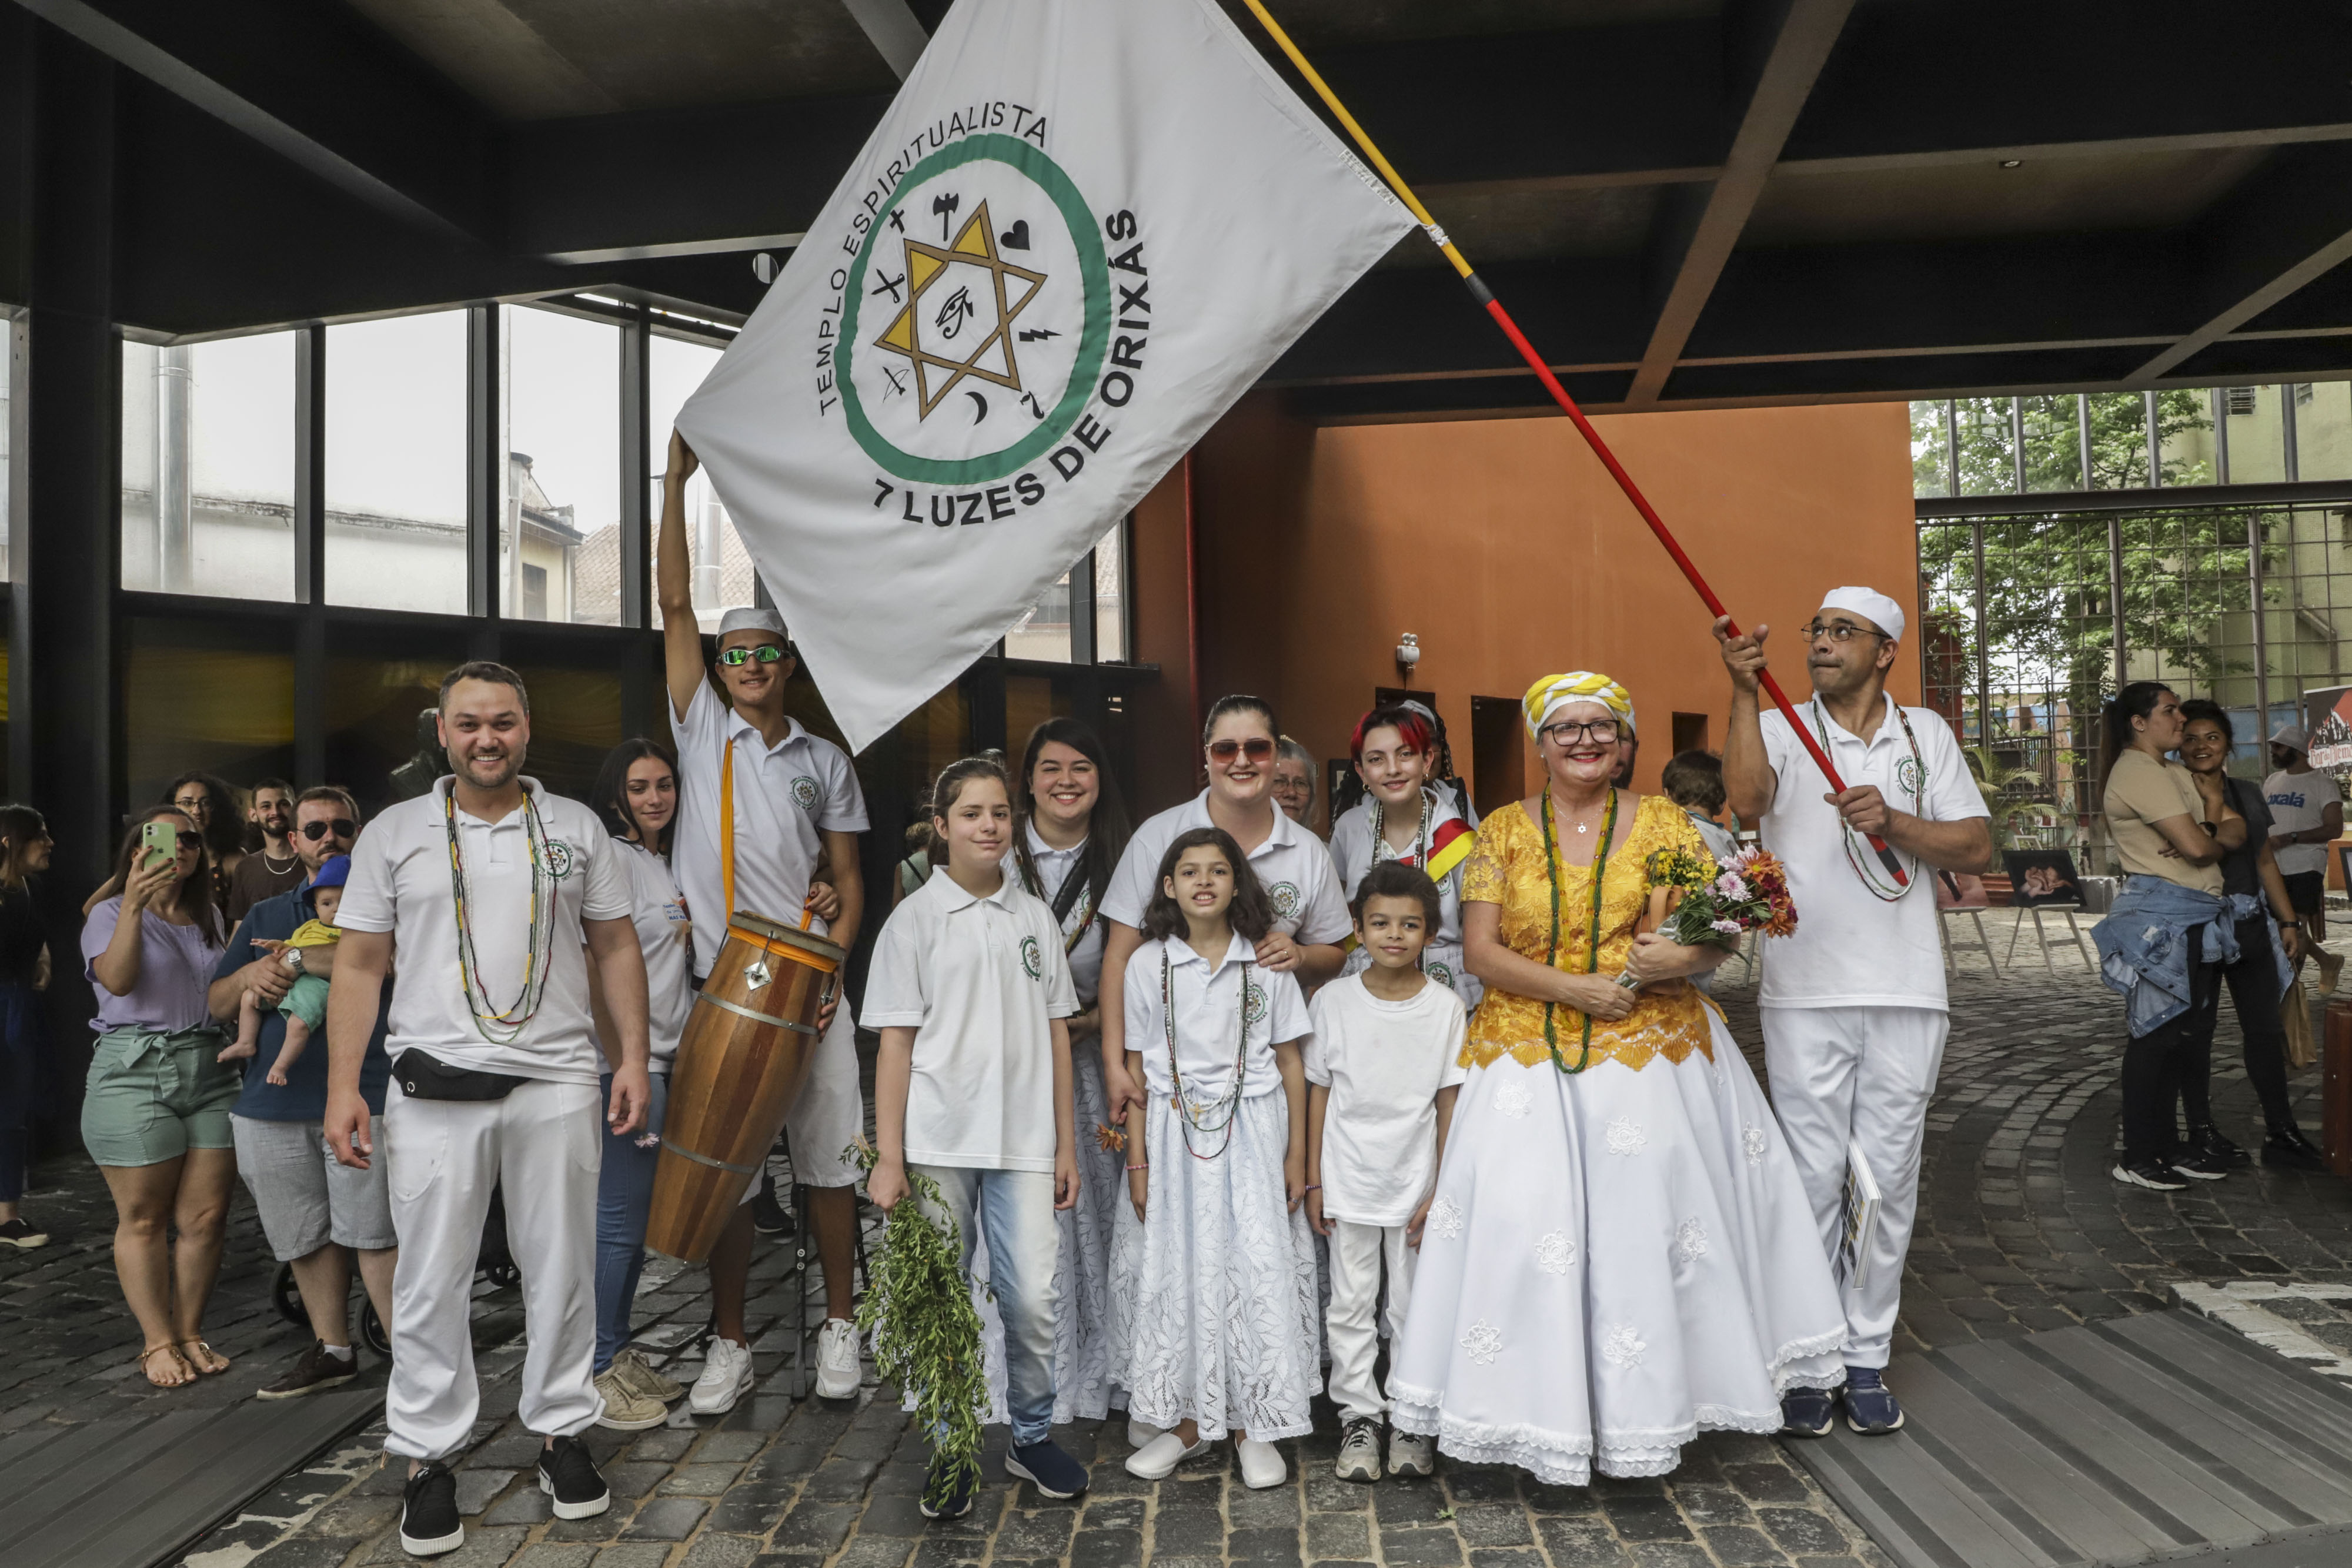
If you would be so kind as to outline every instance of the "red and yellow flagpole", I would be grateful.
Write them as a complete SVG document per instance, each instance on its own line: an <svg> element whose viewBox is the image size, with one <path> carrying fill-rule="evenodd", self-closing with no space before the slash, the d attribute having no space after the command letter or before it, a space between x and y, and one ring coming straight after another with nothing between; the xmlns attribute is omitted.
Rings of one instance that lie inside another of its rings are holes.
<svg viewBox="0 0 2352 1568"><path fill-rule="evenodd" d="M1454 267L1472 296L1489 315L1574 425L1713 614L1728 622L1730 614L1627 471L1484 281L1260 0L1242 1L1351 137L1362 152ZM1835 791L1846 788L1822 745L1798 716L1769 669L1759 672L1761 685ZM1908 885L1908 877L1882 837L1869 834L1869 841L1898 885ZM1740 634L1736 622L1730 622L1731 634Z"/></svg>

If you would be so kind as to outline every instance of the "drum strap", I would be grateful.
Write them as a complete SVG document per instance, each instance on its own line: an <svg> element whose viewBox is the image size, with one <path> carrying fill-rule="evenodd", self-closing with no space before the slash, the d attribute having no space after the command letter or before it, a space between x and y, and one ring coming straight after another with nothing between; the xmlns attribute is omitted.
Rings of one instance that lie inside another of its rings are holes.
<svg viewBox="0 0 2352 1568"><path fill-rule="evenodd" d="M753 1010L727 1000L706 989L700 993L698 1000L754 1021L818 1038L819 1031L810 1026Z"/></svg>
<svg viewBox="0 0 2352 1568"><path fill-rule="evenodd" d="M665 1139L661 1146L667 1152L704 1166L742 1176L754 1176L761 1174L761 1167L736 1165L713 1159Z"/></svg>
<svg viewBox="0 0 2352 1568"><path fill-rule="evenodd" d="M720 848L725 917L730 921L735 911L734 883L734 831L732 761L735 745L734 738L730 736L727 742L723 756L720 787Z"/></svg>

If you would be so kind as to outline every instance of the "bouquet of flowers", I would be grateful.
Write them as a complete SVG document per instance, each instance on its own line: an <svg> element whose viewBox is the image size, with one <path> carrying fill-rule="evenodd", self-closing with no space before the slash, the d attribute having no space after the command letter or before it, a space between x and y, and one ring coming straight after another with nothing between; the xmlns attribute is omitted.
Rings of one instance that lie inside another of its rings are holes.
<svg viewBox="0 0 2352 1568"><path fill-rule="evenodd" d="M1768 936L1786 936L1797 928L1797 913L1788 889L1786 872L1777 857L1759 848L1745 848L1722 862L1677 847L1656 852L1645 864L1654 885L1671 889L1669 908L1658 934L1680 945L1732 947L1745 932L1760 929ZM1641 984L1629 971L1619 976L1617 983L1632 990Z"/></svg>

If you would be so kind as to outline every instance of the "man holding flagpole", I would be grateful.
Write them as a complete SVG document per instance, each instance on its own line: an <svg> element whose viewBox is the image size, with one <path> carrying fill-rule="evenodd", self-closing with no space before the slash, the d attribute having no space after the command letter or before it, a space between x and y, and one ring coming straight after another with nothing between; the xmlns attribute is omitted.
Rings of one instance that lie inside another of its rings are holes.
<svg viewBox="0 0 2352 1568"><path fill-rule="evenodd" d="M1897 706L1884 691L1906 622L1896 601L1866 587L1831 590L1805 633L1813 695L1796 711L1849 787L1832 794L1784 716L1759 713L1767 626L1736 637L1724 619L1715 628L1734 691L1722 775L1731 807L1786 865L1799 929L1769 946L1759 998L1770 1094L1833 1263L1844 1245L1843 1208L1851 1157L1857 1153L1882 1193L1877 1221L1846 1281L1845 1410L1853 1431L1875 1436L1900 1428L1904 1413L1884 1382L1916 1206L1927 1114L1948 1032L1947 993L1931 870L1979 873L1991 862L1989 813L1958 744L1937 713ZM1830 1432L1836 1396L1805 1388L1784 1398L1785 1431L1812 1437ZM1868 840L1886 841L1905 869L1903 880L1892 877Z"/></svg>
<svg viewBox="0 0 2352 1568"><path fill-rule="evenodd" d="M707 977L738 912L785 922L812 904L811 883L819 862L826 865L840 904L832 923L811 917L811 927L847 949L855 945L864 902L857 839L869 823L855 770L841 748L811 734L784 710L785 689L797 664L782 618L767 608L729 609L719 622L715 673L726 698L711 685L693 601L683 496L698 459L682 436L672 434L656 555L656 583L679 774L673 867L691 915L696 980ZM861 1379L852 1283L857 1167L844 1156L863 1134L864 1115L851 1019L834 998L819 1015L820 1040L804 1086L785 1122L795 1176L812 1189L809 1206L826 1293L826 1316L818 1342L816 1393L832 1400L855 1397ZM743 1313L753 1236L749 1197L714 1247L709 1261L717 1327L688 1402L698 1415L728 1411L753 1382Z"/></svg>

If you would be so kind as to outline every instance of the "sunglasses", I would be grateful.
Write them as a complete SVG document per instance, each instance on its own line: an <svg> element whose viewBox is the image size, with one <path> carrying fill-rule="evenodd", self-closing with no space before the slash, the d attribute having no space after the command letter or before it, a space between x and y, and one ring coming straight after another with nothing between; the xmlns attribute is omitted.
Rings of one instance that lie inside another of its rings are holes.
<svg viewBox="0 0 2352 1568"><path fill-rule="evenodd" d="M1240 756L1246 756L1251 761L1261 762L1270 759L1275 754L1275 741L1258 736L1241 742L1230 739L1215 741L1208 746L1207 752L1212 759L1222 764L1229 764Z"/></svg>
<svg viewBox="0 0 2352 1568"><path fill-rule="evenodd" d="M314 842L327 837L331 831L337 838L349 838L354 835L358 825L348 818L338 818L328 821L312 821L302 825L299 831L304 838Z"/></svg>
<svg viewBox="0 0 2352 1568"><path fill-rule="evenodd" d="M752 648L734 647L721 651L718 656L718 663L731 667L740 666L754 660L763 665L775 664L786 657L786 650L774 644L762 644Z"/></svg>

